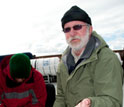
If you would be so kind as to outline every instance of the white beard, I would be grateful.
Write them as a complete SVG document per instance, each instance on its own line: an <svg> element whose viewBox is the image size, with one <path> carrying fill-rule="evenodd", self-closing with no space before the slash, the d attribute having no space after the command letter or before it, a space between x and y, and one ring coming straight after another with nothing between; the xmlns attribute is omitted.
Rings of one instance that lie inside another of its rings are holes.
<svg viewBox="0 0 124 107"><path fill-rule="evenodd" d="M89 31L88 29L85 35L86 36L81 37L76 35L77 36L71 37L67 40L65 41L68 43L69 47L73 48L72 49L72 50L77 51L81 50L83 47L84 49L87 44L89 40ZM72 40L74 39L80 39L80 42L75 44L72 44L71 41Z"/></svg>

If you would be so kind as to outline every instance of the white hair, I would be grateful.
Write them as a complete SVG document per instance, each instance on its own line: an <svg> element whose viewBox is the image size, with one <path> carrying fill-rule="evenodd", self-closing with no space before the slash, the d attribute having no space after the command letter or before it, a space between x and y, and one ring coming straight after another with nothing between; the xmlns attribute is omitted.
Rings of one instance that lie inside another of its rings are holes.
<svg viewBox="0 0 124 107"><path fill-rule="evenodd" d="M71 37L67 40L66 41L68 44L71 49L72 47L72 50L77 51L78 51L86 46L89 40L90 36L89 30L89 26L87 26L87 28L85 36L81 37L77 35L76 35L73 37ZM78 44L74 45L69 42L73 39L80 39L82 41Z"/></svg>

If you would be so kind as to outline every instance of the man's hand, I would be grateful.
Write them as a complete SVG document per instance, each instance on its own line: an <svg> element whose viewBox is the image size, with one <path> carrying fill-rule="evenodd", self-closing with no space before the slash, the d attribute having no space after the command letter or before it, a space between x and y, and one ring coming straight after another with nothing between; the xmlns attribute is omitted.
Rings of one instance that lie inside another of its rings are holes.
<svg viewBox="0 0 124 107"><path fill-rule="evenodd" d="M74 107L91 107L91 100L87 98L83 100L77 105Z"/></svg>

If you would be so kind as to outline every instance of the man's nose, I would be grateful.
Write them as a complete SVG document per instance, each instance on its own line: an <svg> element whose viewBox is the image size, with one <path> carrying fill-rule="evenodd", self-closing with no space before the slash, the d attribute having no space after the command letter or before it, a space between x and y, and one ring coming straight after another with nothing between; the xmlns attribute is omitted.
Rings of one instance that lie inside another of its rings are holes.
<svg viewBox="0 0 124 107"><path fill-rule="evenodd" d="M72 28L71 28L70 32L69 32L71 37L72 37L76 35L76 31Z"/></svg>

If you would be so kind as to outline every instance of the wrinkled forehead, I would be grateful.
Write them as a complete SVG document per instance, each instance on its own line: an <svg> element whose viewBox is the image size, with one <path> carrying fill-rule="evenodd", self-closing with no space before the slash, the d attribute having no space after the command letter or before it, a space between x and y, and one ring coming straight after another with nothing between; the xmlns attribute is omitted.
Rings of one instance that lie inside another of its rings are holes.
<svg viewBox="0 0 124 107"><path fill-rule="evenodd" d="M86 22L80 21L69 21L71 22L67 22L64 26L64 28L68 27L72 27L72 26L80 24L83 25L88 24Z"/></svg>

